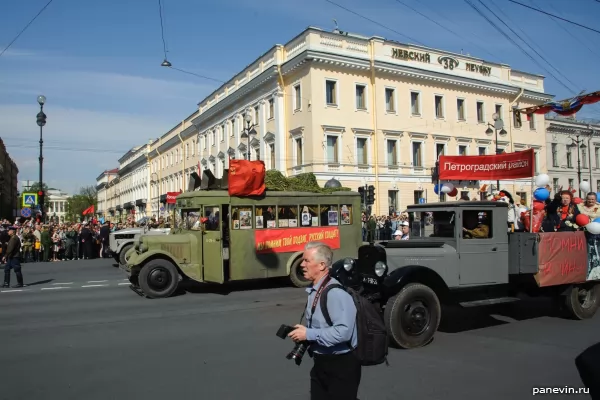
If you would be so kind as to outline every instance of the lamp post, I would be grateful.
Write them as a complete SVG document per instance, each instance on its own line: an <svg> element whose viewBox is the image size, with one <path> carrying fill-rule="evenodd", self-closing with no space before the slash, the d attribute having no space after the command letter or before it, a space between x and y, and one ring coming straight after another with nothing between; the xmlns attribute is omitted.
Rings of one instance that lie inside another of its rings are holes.
<svg viewBox="0 0 600 400"><path fill-rule="evenodd" d="M257 124L252 124L252 110L247 108L245 115L245 119L247 126L243 131L241 135L241 139L247 139L247 159L249 162L251 157L250 148L251 137L257 134L255 128Z"/></svg>
<svg viewBox="0 0 600 400"><path fill-rule="evenodd" d="M37 96L37 101L40 106L40 112L36 115L37 124L40 128L40 138L39 143L40 147L39 162L39 179L40 191L44 192L43 191L43 127L46 123L46 116L43 111L43 107L45 103L46 99L44 95ZM38 199L38 204L40 207L41 216L41 220L44 221L44 205L40 203Z"/></svg>
<svg viewBox="0 0 600 400"><path fill-rule="evenodd" d="M495 121L493 125L491 123L487 123L488 127L485 134L491 134L495 132L495 154L497 155L501 153L498 147L498 131L500 131L500 135L504 136L508 133L504 129L504 124L498 113L494 113L492 116L493 120ZM501 189L500 188L499 180L497 180L497 190ZM490 129L494 126L494 130Z"/></svg>
<svg viewBox="0 0 600 400"><path fill-rule="evenodd" d="M578 189L579 196L581 199L581 190L579 186L581 182L581 169L580 150L582 146L585 147L585 145L581 145L579 144L583 142L583 139L579 139L581 134L579 131L575 136L576 139L571 138L573 147L577 146L577 157L578 155L577 164ZM591 182L590 180L590 184L591 186Z"/></svg>

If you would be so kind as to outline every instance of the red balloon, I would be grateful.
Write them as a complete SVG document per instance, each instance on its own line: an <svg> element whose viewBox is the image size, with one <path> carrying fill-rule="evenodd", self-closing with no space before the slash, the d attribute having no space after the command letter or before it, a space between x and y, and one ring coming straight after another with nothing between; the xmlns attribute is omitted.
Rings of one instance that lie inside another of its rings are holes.
<svg viewBox="0 0 600 400"><path fill-rule="evenodd" d="M456 187L452 189L452 191L447 194L451 197L456 197L458 195L458 191Z"/></svg>
<svg viewBox="0 0 600 400"><path fill-rule="evenodd" d="M581 227L584 226L585 226L591 222L591 221L590 217L584 214L580 214L576 217L575 221L577 225Z"/></svg>
<svg viewBox="0 0 600 400"><path fill-rule="evenodd" d="M575 204L579 204L583 202L584 201L580 198L578 197L574 197L576 198L573 198L573 203Z"/></svg>
<svg viewBox="0 0 600 400"><path fill-rule="evenodd" d="M545 204L543 202L539 201L534 201L533 204L533 209L536 211L540 211L545 209Z"/></svg>

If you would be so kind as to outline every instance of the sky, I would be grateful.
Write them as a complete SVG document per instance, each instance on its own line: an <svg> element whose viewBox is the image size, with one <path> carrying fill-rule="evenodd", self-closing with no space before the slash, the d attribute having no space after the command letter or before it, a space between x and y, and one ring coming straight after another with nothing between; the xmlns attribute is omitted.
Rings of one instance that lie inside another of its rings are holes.
<svg viewBox="0 0 600 400"><path fill-rule="evenodd" d="M197 104L221 84L160 66L164 58L158 0L110 0L96 1L54 0L0 58L0 136L19 168L19 181L38 181L39 131L35 118L39 110L36 98L42 93L47 99L44 108L48 121L43 130L44 148L44 183L70 193L77 193L82 186L94 185L101 171L118 167L118 159L131 148L161 136L193 112ZM550 17L505 0L265 0L162 0L163 23L169 61L177 68L219 80L226 81L276 44L284 44L310 25L333 31L335 19L341 30L408 43L415 43L504 63L516 69L546 76L545 89L559 101L579 93L599 90L600 34ZM514 0L600 31L600 0ZM0 0L0 53L49 0ZM525 50L520 49L467 4L472 3ZM576 117L600 118L599 104L585 107ZM517 38L517 34L540 55Z"/></svg>

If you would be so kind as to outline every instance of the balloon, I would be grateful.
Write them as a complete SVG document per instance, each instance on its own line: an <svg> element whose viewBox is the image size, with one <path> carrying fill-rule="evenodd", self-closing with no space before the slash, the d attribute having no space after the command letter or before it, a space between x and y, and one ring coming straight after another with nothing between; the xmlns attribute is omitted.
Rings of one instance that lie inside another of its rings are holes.
<svg viewBox="0 0 600 400"><path fill-rule="evenodd" d="M597 218L592 221L593 222L599 222L600 224L600 217Z"/></svg>
<svg viewBox="0 0 600 400"><path fill-rule="evenodd" d="M533 207L534 211L540 211L545 209L545 204L543 202L539 201L534 201L533 203Z"/></svg>
<svg viewBox="0 0 600 400"><path fill-rule="evenodd" d="M453 189L453 187L450 187L445 184L444 184L441 189L442 192L447 194L451 192Z"/></svg>
<svg viewBox="0 0 600 400"><path fill-rule="evenodd" d="M437 185L434 185L434 192L436 195L439 194L439 189L440 185L439 184L435 184Z"/></svg>
<svg viewBox="0 0 600 400"><path fill-rule="evenodd" d="M587 194L587 193L591 191L591 187L590 183L586 181L583 181L579 183L579 189L583 192Z"/></svg>
<svg viewBox="0 0 600 400"><path fill-rule="evenodd" d="M550 193L547 189L543 188L539 188L535 190L533 194L535 199L540 201L544 201L548 199L550 195Z"/></svg>
<svg viewBox="0 0 600 400"><path fill-rule="evenodd" d="M600 192L597 192L596 195L597 199L600 199Z"/></svg>
<svg viewBox="0 0 600 400"><path fill-rule="evenodd" d="M592 222L588 224L585 227L587 231L593 234L600 234L600 222Z"/></svg>
<svg viewBox="0 0 600 400"><path fill-rule="evenodd" d="M454 187L452 191L447 194L452 197L456 197L458 194L458 189Z"/></svg>
<svg viewBox="0 0 600 400"><path fill-rule="evenodd" d="M454 185L451 183L444 183L444 186L448 187L450 190L451 192L454 188Z"/></svg>
<svg viewBox="0 0 600 400"><path fill-rule="evenodd" d="M580 214L576 217L575 221L578 226L585 226L589 224L590 222L590 217L584 214Z"/></svg>
<svg viewBox="0 0 600 400"><path fill-rule="evenodd" d="M573 198L573 203L576 204L580 204L584 201L580 198L578 197L574 197L576 198Z"/></svg>
<svg viewBox="0 0 600 400"><path fill-rule="evenodd" d="M550 182L550 177L546 174L541 174L537 176L535 181L537 186L540 188L542 188L549 184Z"/></svg>

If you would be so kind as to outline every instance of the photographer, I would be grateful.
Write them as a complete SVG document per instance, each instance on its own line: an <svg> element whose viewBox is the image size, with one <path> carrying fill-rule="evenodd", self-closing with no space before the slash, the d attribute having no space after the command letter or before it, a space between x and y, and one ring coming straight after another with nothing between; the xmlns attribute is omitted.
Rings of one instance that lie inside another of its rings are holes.
<svg viewBox="0 0 600 400"><path fill-rule="evenodd" d="M332 264L333 253L330 247L322 243L312 242L306 245L303 258L302 266L305 278L312 281L312 285L306 289L309 294L305 313L308 327L301 325L295 325L294 330L287 335L297 342L305 342L309 345L308 352L314 359L314 365L310 373L311 381L311 399L343 399L352 400L356 399L361 377L361 365L354 353L357 343L356 316L357 312L356 307L351 296L342 289L334 288L329 291L327 298L327 309L333 324L329 327L320 308L319 299L324 288L329 285L340 283L329 275L329 271Z"/></svg>

